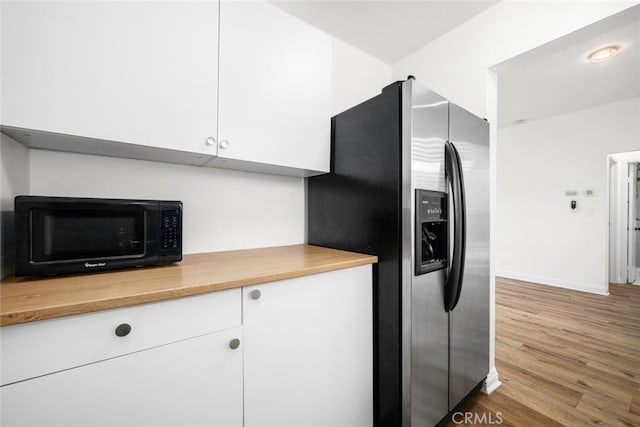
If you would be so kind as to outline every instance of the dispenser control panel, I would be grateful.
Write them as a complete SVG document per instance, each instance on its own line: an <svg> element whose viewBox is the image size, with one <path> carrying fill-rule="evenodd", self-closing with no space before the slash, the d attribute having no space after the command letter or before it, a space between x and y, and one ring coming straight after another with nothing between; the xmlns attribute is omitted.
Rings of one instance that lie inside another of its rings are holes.
<svg viewBox="0 0 640 427"><path fill-rule="evenodd" d="M448 264L449 247L448 242L449 236L447 210L448 212L448 200L447 193L416 189L415 198L416 205L415 214L416 219L415 236L415 274L418 275L445 268Z"/></svg>

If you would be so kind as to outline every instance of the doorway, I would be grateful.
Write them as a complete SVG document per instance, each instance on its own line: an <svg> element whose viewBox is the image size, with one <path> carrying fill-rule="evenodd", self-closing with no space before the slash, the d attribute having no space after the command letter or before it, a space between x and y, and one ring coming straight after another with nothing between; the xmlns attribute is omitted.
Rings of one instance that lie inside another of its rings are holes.
<svg viewBox="0 0 640 427"><path fill-rule="evenodd" d="M640 151L625 153L619 153L608 156L609 176L609 283L627 283L640 285Z"/></svg>
<svg viewBox="0 0 640 427"><path fill-rule="evenodd" d="M633 163L628 166L629 183L628 216L627 226L628 234L628 272L627 282L633 284L640 285L640 199L639 195L640 185L640 163Z"/></svg>

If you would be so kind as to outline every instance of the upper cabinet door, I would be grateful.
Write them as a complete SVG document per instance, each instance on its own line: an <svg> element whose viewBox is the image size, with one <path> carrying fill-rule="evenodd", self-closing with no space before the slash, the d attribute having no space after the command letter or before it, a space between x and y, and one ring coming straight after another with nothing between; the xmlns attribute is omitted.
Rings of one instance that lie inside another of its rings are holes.
<svg viewBox="0 0 640 427"><path fill-rule="evenodd" d="M9 2L2 4L2 125L59 133L212 155L216 154L215 138L217 129L217 67L218 1L198 2Z"/></svg>
<svg viewBox="0 0 640 427"><path fill-rule="evenodd" d="M331 37L266 2L222 0L220 11L220 45L218 151L217 163L238 160L298 169L303 176L329 171L330 143L331 60Z"/></svg>

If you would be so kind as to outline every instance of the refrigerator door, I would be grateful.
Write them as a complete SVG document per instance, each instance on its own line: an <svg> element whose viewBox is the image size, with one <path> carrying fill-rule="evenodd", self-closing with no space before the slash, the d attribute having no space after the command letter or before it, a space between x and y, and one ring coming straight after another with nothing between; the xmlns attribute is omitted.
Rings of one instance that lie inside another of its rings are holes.
<svg viewBox="0 0 640 427"><path fill-rule="evenodd" d="M449 410L451 410L473 390L488 374L489 366L489 127L488 123L458 106L450 104L450 125L449 138L459 153L464 181L466 200L466 254L459 301L450 314L450 359L449 388Z"/></svg>
<svg viewBox="0 0 640 427"><path fill-rule="evenodd" d="M412 314L411 367L412 374L411 383L411 399L410 426L432 426L438 423L448 412L448 314L444 311L443 298L444 300L443 285L445 278L444 269L414 277L412 293Z"/></svg>
<svg viewBox="0 0 640 427"><path fill-rule="evenodd" d="M410 297L410 301L403 302L403 329L405 333L403 344L411 347L403 352L403 378L405 403L403 414L403 426L433 426L443 418L448 412L448 315L444 307L444 287L446 267L425 274L415 275L413 262L402 273L411 279L411 290L402 297ZM444 165L444 144L448 136L448 113L449 103L446 99L414 82L412 94L411 122L411 174L410 193L403 189L403 195L411 198L411 212L403 211L403 227L408 226L415 231L415 190L420 189L439 192L446 192ZM415 233L411 232L410 245L407 249L415 261ZM405 240L402 245L410 243Z"/></svg>

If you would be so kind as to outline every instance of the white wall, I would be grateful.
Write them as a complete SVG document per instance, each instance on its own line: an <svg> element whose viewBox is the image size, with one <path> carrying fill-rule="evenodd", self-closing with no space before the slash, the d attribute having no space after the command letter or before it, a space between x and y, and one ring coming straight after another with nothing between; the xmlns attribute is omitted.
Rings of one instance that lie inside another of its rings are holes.
<svg viewBox="0 0 640 427"><path fill-rule="evenodd" d="M339 40L334 38L332 45L333 52L332 75L332 115L337 114L366 100L379 94L383 88L392 82L392 71L391 66Z"/></svg>
<svg viewBox="0 0 640 427"><path fill-rule="evenodd" d="M413 75L422 83L477 115L488 119L490 124L491 164L491 247L495 248L496 223L494 214L496 210L495 185L497 102L497 79L495 73L488 71L491 67L597 21L619 12L640 2L636 1L574 1L568 2L514 1L504 0L393 65L393 79L405 78L409 74ZM491 289L491 321L490 374L485 390L489 392L499 385L495 368L495 283L492 278ZM492 249L489 274L494 277L494 254Z"/></svg>
<svg viewBox="0 0 640 427"><path fill-rule="evenodd" d="M13 273L13 266L15 250L13 227L13 200L16 195L29 194L29 156L28 149L5 135L0 133L0 257L0 279Z"/></svg>
<svg viewBox="0 0 640 427"><path fill-rule="evenodd" d="M304 179L227 170L40 150L28 150L3 134L2 144L3 206L12 206L12 198L16 193L42 195L160 199L178 199L184 202L184 250L189 253L304 243L306 220ZM332 111L336 113L375 95L391 81L391 66L380 61L342 42L333 40ZM7 188L20 174L24 177L19 189ZM5 180L5 175L12 176L12 180Z"/></svg>
<svg viewBox="0 0 640 427"><path fill-rule="evenodd" d="M495 248L496 274L519 279L603 294L608 293L607 248L607 214L609 207L607 192L607 155L640 148L640 97L500 129L498 133ZM595 196L587 198L584 194L584 189L594 189ZM566 190L577 190L578 196L566 196ZM577 200L576 211L570 209L570 200Z"/></svg>
<svg viewBox="0 0 640 427"><path fill-rule="evenodd" d="M181 200L183 204L184 253L188 253L301 243L304 239L304 203L303 182L300 178L266 175L217 169L41 150L30 150L30 194L37 195Z"/></svg>

